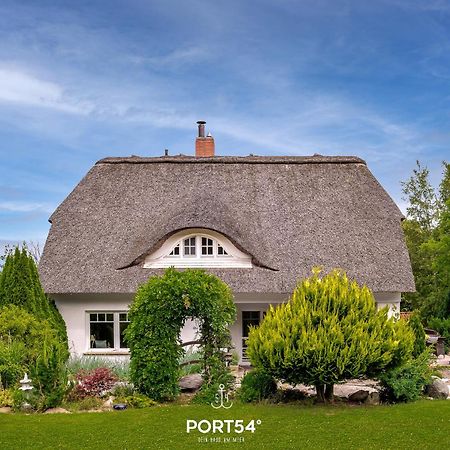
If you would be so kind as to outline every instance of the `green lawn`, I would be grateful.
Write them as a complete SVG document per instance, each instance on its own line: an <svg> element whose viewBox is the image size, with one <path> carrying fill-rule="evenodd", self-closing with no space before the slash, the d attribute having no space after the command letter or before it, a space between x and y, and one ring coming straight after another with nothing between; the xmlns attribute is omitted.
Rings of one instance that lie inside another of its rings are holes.
<svg viewBox="0 0 450 450"><path fill-rule="evenodd" d="M325 407L289 405L235 405L229 410L214 410L209 406L179 405L155 407L143 410L133 410L102 413L76 413L68 415L0 415L0 449L149 449L224 448L229 448L308 449L315 448L338 449L380 449L384 448L401 449L439 449L450 448L450 401L421 401L416 403L391 406L362 407L336 406ZM186 433L186 419L202 420L227 419L261 420L254 433L248 432L241 434L201 434L197 432ZM239 438L243 438L244 442L225 443L223 438ZM199 442L200 437L204 439L221 438L221 442Z"/></svg>

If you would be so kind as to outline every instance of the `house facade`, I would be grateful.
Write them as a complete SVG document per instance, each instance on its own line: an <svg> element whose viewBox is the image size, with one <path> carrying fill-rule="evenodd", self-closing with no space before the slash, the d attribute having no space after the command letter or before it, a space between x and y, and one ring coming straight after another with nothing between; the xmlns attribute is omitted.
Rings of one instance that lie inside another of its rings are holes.
<svg viewBox="0 0 450 450"><path fill-rule="evenodd" d="M299 279L309 276L314 266L323 266L325 271L338 267L344 269L350 277L372 288L378 307L389 306L392 314L399 310L401 293L414 291L414 281L401 227L402 214L394 202L374 177L363 160L352 156L275 157L271 156L221 157L214 155L214 139L204 133L204 122L200 122L195 156L182 156L106 158L98 161L50 217L51 227L39 267L44 289L55 301L66 322L71 351L76 354L127 357L128 353L123 337L128 321L127 312L137 288L151 276L162 274L167 267L173 266L180 269L191 267L202 268L218 276L232 288L238 312L237 320L231 327L232 340L242 363L246 363L245 349L249 326L258 324L270 304L277 304L288 299ZM194 340L197 323L188 321L182 332L182 340Z"/></svg>

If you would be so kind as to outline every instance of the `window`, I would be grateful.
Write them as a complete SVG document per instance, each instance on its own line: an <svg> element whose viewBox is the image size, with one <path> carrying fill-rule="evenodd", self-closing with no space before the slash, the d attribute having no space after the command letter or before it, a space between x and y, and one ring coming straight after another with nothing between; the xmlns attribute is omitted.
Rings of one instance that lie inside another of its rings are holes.
<svg viewBox="0 0 450 450"><path fill-rule="evenodd" d="M222 245L212 238L204 236L193 236L184 239L173 247L168 256L181 258L186 257L227 257L229 254Z"/></svg>
<svg viewBox="0 0 450 450"><path fill-rule="evenodd" d="M169 255L170 256L179 256L180 254L180 244L177 244L173 249Z"/></svg>
<svg viewBox="0 0 450 450"><path fill-rule="evenodd" d="M183 244L181 252L181 243L179 242L175 245L169 254L169 256L175 257L176 256L181 258L186 257L225 257L229 255L222 245L212 238L204 236L194 236L183 239L182 244Z"/></svg>
<svg viewBox="0 0 450 450"><path fill-rule="evenodd" d="M219 244L217 244L217 251L218 255L222 256L223 255L228 255L228 254L224 248Z"/></svg>
<svg viewBox="0 0 450 450"><path fill-rule="evenodd" d="M185 239L184 242L184 255L187 256L195 256L196 252L196 238L194 237L190 237L192 238Z"/></svg>
<svg viewBox="0 0 450 450"><path fill-rule="evenodd" d="M88 314L89 318L89 349L109 349L114 350L125 349L127 348L124 333L129 323L128 313L124 312L91 312Z"/></svg>
<svg viewBox="0 0 450 450"><path fill-rule="evenodd" d="M258 326L260 322L261 312L259 311L243 311L242 314L242 357L244 361L249 361L246 354L247 346L247 341L251 325L252 326Z"/></svg>
<svg viewBox="0 0 450 450"><path fill-rule="evenodd" d="M204 256L212 256L214 248L213 241L212 239L204 237L202 237L202 248L201 246L202 252L200 253Z"/></svg>
<svg viewBox="0 0 450 450"><path fill-rule="evenodd" d="M120 342L120 348L126 348L128 347L125 342L125 337L124 333L127 328L129 324L128 313L119 313L119 322Z"/></svg>
<svg viewBox="0 0 450 450"><path fill-rule="evenodd" d="M224 236L214 231L205 229L190 229L180 231L172 235L156 250L151 254L146 256L144 263L144 268L156 268L177 267L181 268L198 267L212 268L216 267L237 268L252 268L252 260L250 256L237 248L231 241Z"/></svg>

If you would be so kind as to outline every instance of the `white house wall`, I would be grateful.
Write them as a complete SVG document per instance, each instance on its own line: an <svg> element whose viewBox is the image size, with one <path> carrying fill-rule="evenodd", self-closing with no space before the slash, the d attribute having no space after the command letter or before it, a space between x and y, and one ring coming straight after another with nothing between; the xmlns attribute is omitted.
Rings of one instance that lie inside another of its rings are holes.
<svg viewBox="0 0 450 450"><path fill-rule="evenodd" d="M133 299L133 295L117 295L95 294L85 295L78 294L74 295L64 295L52 296L56 304L66 323L69 345L70 350L72 354L81 355L88 353L100 355L100 352L90 351L89 346L88 319L87 312L103 311L114 312L127 312ZM126 352L107 350L110 355L121 355Z"/></svg>
<svg viewBox="0 0 450 450"><path fill-rule="evenodd" d="M54 300L66 323L70 350L72 354L83 355L83 354L102 355L122 357L126 356L127 352L123 350L113 350L106 349L102 351L89 349L88 317L87 312L103 311L114 312L127 312L133 299L133 295L115 294L111 295L101 294L91 294L85 295L78 294L74 295L61 295L53 296ZM266 311L270 304L276 305L288 299L288 295L266 293L264 294L246 293L248 294L237 294L235 298L237 309L237 320L231 327L231 333L236 352L240 355L242 354L242 311ZM396 315L400 310L400 292L379 292L374 294L379 308L389 306L389 316ZM194 321L188 320L181 332L181 337L183 342L195 340L198 335L198 326Z"/></svg>
<svg viewBox="0 0 450 450"><path fill-rule="evenodd" d="M388 307L389 311L388 313L389 317L396 316L394 317L399 317L400 310L401 296L401 292L375 292L374 295L377 305L379 309L386 307Z"/></svg>

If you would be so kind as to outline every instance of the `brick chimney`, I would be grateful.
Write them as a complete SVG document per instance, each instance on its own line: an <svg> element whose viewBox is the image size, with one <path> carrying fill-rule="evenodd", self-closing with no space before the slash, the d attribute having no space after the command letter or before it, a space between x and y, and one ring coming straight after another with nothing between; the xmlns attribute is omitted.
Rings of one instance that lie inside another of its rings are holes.
<svg viewBox="0 0 450 450"><path fill-rule="evenodd" d="M213 157L215 154L215 148L214 139L209 133L205 138L205 121L198 121L198 137L196 138L195 149L195 157Z"/></svg>

